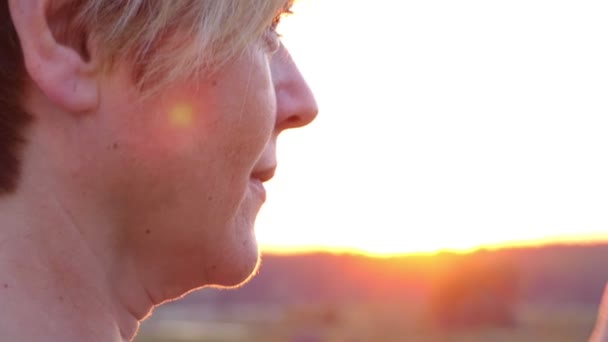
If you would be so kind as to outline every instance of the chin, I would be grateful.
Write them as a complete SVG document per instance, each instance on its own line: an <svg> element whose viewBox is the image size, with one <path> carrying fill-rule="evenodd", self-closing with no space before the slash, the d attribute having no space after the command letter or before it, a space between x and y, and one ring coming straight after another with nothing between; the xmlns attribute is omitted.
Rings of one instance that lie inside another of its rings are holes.
<svg viewBox="0 0 608 342"><path fill-rule="evenodd" d="M222 265L214 269L210 277L212 282L211 286L223 288L233 288L241 286L248 282L252 277L256 275L260 264L260 255L256 239L252 232L251 237L245 241L238 242L232 246L232 252L224 250L221 256Z"/></svg>

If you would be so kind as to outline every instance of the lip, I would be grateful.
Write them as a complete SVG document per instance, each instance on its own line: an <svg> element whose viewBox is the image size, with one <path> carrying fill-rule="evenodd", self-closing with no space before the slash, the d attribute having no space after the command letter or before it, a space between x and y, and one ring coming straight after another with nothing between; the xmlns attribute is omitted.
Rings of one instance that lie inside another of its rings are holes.
<svg viewBox="0 0 608 342"><path fill-rule="evenodd" d="M274 167L271 167L252 172L251 178L254 179L260 180L262 183L268 181L273 178L276 170L276 166L272 166Z"/></svg>
<svg viewBox="0 0 608 342"><path fill-rule="evenodd" d="M266 202L266 190L261 179L252 177L250 180L250 184L253 190L262 200L262 202Z"/></svg>
<svg viewBox="0 0 608 342"><path fill-rule="evenodd" d="M250 183L255 193L259 195L263 202L267 201L266 200L266 190L263 183L272 179L274 175L276 170L276 166L270 166L272 167L262 168L256 170L251 174Z"/></svg>

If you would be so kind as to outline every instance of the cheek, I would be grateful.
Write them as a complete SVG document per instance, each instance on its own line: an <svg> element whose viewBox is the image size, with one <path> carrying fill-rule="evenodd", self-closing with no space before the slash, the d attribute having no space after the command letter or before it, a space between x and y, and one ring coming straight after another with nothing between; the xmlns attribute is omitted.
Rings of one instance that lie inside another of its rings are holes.
<svg viewBox="0 0 608 342"><path fill-rule="evenodd" d="M176 197L180 194L187 194L198 202L211 198L215 205L234 209L235 202L242 200L252 171L263 153L274 130L275 118L275 94L266 68L259 67L254 69L249 79L243 80L236 76L226 79L220 79L210 85L199 87L181 87L178 91L168 92L161 98L134 109L132 113L126 113L127 121L120 129L123 133L125 149L128 167L138 170L140 182L145 182L147 187L158 188L159 196Z"/></svg>
<svg viewBox="0 0 608 342"><path fill-rule="evenodd" d="M266 53L254 50L240 61L236 62L224 81L220 83L218 95L227 104L217 120L225 126L220 131L231 132L226 136L232 140L231 151L240 151L244 155L257 161L263 152L274 130L276 119L276 98Z"/></svg>
<svg viewBox="0 0 608 342"><path fill-rule="evenodd" d="M234 107L222 112L217 120L217 125L212 131L219 134L218 138L222 141L220 149L224 151L220 153L231 160L231 164L247 163L250 173L266 148L274 130L275 124L275 114L276 110L274 93L271 88L267 87L264 82L255 88L244 95L244 101L238 107Z"/></svg>

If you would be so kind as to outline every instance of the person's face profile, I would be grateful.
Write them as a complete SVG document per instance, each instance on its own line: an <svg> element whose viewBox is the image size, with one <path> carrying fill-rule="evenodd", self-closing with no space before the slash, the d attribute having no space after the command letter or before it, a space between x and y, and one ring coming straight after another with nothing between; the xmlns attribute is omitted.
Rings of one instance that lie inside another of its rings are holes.
<svg viewBox="0 0 608 342"><path fill-rule="evenodd" d="M109 165L114 172L96 175L110 179L114 187L110 199L128 220L124 230L133 246L131 252L153 264L182 265L200 270L202 281L227 286L239 284L251 274L258 262L258 250L254 229L255 218L266 196L262 183L272 178L278 163L275 148L279 133L286 129L304 126L314 119L318 110L313 95L286 50L276 38L267 35L251 43L245 52L211 75L173 83L162 89L154 97L142 97L131 87L128 68L107 79L101 87L104 128L96 130L100 144L92 146L99 161ZM103 148L104 134L109 132L107 144L110 148Z"/></svg>

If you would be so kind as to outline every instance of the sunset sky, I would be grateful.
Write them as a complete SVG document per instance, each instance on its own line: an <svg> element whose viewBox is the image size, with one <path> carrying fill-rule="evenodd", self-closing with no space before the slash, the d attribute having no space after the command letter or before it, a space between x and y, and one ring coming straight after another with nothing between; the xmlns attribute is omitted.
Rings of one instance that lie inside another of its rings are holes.
<svg viewBox="0 0 608 342"><path fill-rule="evenodd" d="M267 186L269 198L257 221L257 236L264 251L297 251L315 249L352 249L373 253L406 253L469 248L526 242L608 240L608 26L606 1L515 0L503 1L471 0L398 1L390 0L300 0L294 7L295 15L285 19L278 30L316 95L320 110L318 119L307 128L285 132L279 140L277 176Z"/></svg>

